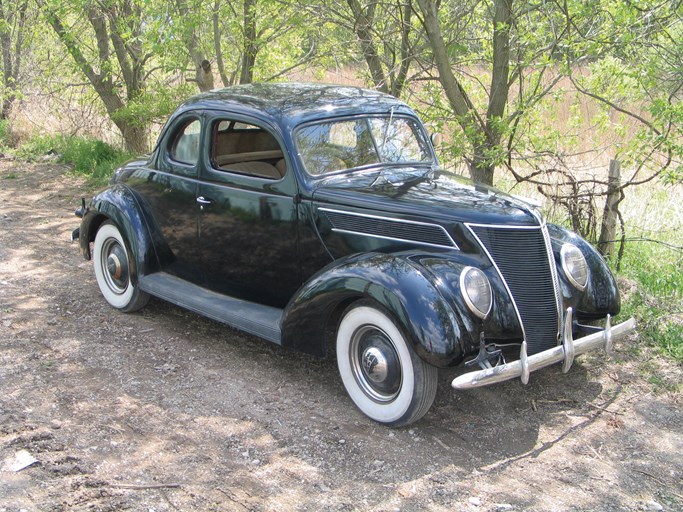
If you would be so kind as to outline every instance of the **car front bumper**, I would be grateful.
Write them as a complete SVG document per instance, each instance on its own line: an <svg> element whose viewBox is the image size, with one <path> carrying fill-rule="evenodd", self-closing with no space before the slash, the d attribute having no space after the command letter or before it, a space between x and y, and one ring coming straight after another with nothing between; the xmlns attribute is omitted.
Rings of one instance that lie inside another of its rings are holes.
<svg viewBox="0 0 683 512"><path fill-rule="evenodd" d="M636 323L633 318L614 326L611 325L611 319L608 314L604 329L575 340L572 337L572 308L568 308L565 318L564 327L563 343L551 349L528 356L526 341L522 343L519 360L489 368L464 374L454 379L451 384L454 389L468 389L485 386L519 377L524 384L528 383L530 373L537 370L559 362L563 362L563 373L569 371L576 356L595 350L602 349L609 353L612 349L614 342L625 337L635 329Z"/></svg>

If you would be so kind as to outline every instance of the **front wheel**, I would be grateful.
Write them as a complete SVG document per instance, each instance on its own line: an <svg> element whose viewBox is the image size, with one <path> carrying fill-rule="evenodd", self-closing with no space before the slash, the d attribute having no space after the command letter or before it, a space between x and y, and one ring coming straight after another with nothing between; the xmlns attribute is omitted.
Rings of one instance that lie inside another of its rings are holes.
<svg viewBox="0 0 683 512"><path fill-rule="evenodd" d="M362 303L347 310L339 326L336 343L337 361L341 377L348 394L359 409L373 420L391 426L403 426L414 422L424 416L434 401L437 386L438 372L434 366L428 364L417 356L400 329L390 317L369 303Z"/></svg>
<svg viewBox="0 0 683 512"><path fill-rule="evenodd" d="M129 258L129 252L123 237L116 225L110 222L105 222L97 232L94 243L93 257L96 279L102 294L110 305L125 312L133 312L145 306L149 299L149 295L138 288L131 280L132 271Z"/></svg>

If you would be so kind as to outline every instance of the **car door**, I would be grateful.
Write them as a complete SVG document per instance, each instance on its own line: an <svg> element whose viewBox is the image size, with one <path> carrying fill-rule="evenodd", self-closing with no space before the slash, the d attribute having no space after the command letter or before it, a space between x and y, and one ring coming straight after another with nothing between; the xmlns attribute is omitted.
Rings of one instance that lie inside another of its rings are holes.
<svg viewBox="0 0 683 512"><path fill-rule="evenodd" d="M206 161L201 170L197 199L201 205L199 220L199 236L208 288L220 293L271 306L283 307L301 284L297 246L298 195L294 173L288 169L289 163L280 139L266 123L244 116L216 114L207 123L208 151L205 155Z"/></svg>
<svg viewBox="0 0 683 512"><path fill-rule="evenodd" d="M161 270L168 273L197 284L203 284L203 276L198 238L198 220L199 206L196 201L197 187L197 178L201 152L203 119L200 113L189 112L176 119L166 132L159 144L156 168L137 172L128 182L136 191L151 211L154 221L157 225L156 231L161 233L163 239L155 242L159 259Z"/></svg>

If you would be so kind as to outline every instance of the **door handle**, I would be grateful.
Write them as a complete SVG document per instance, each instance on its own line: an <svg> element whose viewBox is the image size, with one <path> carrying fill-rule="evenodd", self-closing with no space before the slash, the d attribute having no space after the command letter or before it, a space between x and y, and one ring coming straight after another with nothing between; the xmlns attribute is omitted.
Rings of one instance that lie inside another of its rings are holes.
<svg viewBox="0 0 683 512"><path fill-rule="evenodd" d="M210 199L208 199L202 196L200 196L196 198L197 203L201 204L202 205L208 205L213 203L214 201Z"/></svg>

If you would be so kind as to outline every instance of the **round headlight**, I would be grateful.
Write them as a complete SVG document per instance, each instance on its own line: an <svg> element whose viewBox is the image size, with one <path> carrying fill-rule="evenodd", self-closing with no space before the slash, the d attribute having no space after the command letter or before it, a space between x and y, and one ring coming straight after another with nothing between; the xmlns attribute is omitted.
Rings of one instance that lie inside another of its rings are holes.
<svg viewBox="0 0 683 512"><path fill-rule="evenodd" d="M562 247L560 252L561 258L561 262L564 272L569 280L578 290L582 291L586 288L588 280L588 267L584 256L580 250L575 246L566 242Z"/></svg>
<svg viewBox="0 0 683 512"><path fill-rule="evenodd" d="M481 270L473 267L465 267L460 276L460 289L466 303L470 310L479 318L484 319L488 316L492 306L493 298L491 287L487 278Z"/></svg>

